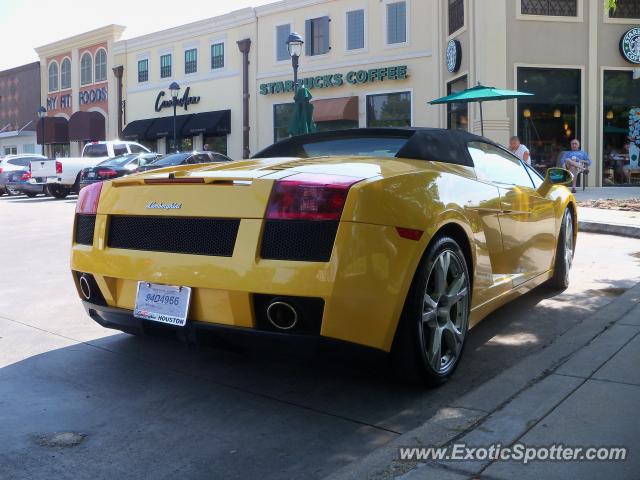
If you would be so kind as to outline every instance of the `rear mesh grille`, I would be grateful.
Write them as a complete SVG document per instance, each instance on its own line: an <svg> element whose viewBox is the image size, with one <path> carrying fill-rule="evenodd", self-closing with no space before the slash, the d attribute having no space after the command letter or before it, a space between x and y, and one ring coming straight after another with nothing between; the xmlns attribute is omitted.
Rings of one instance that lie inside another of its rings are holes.
<svg viewBox="0 0 640 480"><path fill-rule="evenodd" d="M335 240L339 222L335 221L278 220L267 220L265 226L261 248L261 257L265 259L324 262L329 261Z"/></svg>
<svg viewBox="0 0 640 480"><path fill-rule="evenodd" d="M88 245L92 245L93 243L94 234L96 217L95 215L76 215L75 242L79 244Z"/></svg>
<svg viewBox="0 0 640 480"><path fill-rule="evenodd" d="M108 237L108 246L112 248L200 255L232 257L240 222L240 219L223 219L172 217L124 216L111 216Z"/></svg>

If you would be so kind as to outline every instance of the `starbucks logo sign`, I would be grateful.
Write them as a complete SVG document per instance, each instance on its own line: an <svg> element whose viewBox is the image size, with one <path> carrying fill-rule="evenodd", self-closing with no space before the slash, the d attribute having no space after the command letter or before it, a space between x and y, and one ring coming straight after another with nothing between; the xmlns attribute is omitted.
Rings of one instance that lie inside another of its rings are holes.
<svg viewBox="0 0 640 480"><path fill-rule="evenodd" d="M455 73L460 69L462 57L461 45L458 40L450 40L447 45L446 54L447 69L451 73Z"/></svg>
<svg viewBox="0 0 640 480"><path fill-rule="evenodd" d="M621 54L629 63L640 64L640 27L635 27L626 32L621 39L620 44L620 50Z"/></svg>

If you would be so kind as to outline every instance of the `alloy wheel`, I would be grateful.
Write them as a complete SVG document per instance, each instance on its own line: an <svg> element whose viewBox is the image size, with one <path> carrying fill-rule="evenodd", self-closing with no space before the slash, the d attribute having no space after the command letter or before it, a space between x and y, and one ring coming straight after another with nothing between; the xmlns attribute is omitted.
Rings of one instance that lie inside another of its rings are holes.
<svg viewBox="0 0 640 480"><path fill-rule="evenodd" d="M445 250L435 259L428 276L424 296L421 320L419 324L419 338L424 359L435 373L445 376L455 365L461 353L468 325L470 289L467 275L463 265L464 260L451 250Z"/></svg>
<svg viewBox="0 0 640 480"><path fill-rule="evenodd" d="M564 237L564 259L566 268L565 270L568 277L570 269L571 268L574 255L574 229L573 224L572 215L568 210L564 218L565 233Z"/></svg>

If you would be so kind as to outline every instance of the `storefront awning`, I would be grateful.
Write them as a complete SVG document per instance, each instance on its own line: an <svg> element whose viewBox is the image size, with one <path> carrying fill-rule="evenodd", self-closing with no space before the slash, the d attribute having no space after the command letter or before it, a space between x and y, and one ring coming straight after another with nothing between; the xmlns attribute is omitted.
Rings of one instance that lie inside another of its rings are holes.
<svg viewBox="0 0 640 480"><path fill-rule="evenodd" d="M150 128L155 121L154 119L145 119L143 120L139 120L133 121L127 124L122 133L123 139L131 141L150 140L154 140L158 137L149 137L149 133Z"/></svg>
<svg viewBox="0 0 640 480"><path fill-rule="evenodd" d="M69 143L69 137L68 122L66 118L62 117L46 117L42 120L38 120L37 125L37 144L62 144ZM42 126L44 122L44 143L43 138Z"/></svg>
<svg viewBox="0 0 640 480"><path fill-rule="evenodd" d="M148 129L147 134L147 139L155 139L165 137L173 137L173 116L168 116L155 119ZM192 113L187 115L178 115L176 118L176 132L179 137L186 122L192 118Z"/></svg>
<svg viewBox="0 0 640 480"><path fill-rule="evenodd" d="M231 129L231 110L223 110L221 111L214 111L195 114L192 117L184 126L182 132L184 136L190 136L197 135L201 133L205 135L225 135L230 133Z"/></svg>
<svg viewBox="0 0 640 480"><path fill-rule="evenodd" d="M70 119L68 124L69 138L70 141L102 141L106 140L105 125L105 118L100 112L94 112L78 111L73 114Z"/></svg>
<svg viewBox="0 0 640 480"><path fill-rule="evenodd" d="M313 101L314 110L313 121L317 122L338 121L342 120L359 121L358 97L353 97L348 97L329 99L324 99Z"/></svg>

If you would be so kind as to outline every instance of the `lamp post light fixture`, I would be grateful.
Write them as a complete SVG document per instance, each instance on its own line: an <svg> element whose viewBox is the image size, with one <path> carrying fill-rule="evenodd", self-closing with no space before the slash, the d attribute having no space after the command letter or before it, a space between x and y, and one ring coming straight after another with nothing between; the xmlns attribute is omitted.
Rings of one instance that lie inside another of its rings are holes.
<svg viewBox="0 0 640 480"><path fill-rule="evenodd" d="M178 98L179 92L181 88L178 83L174 81L170 84L169 89L171 94L173 107L173 140L174 152L178 152L177 143L177 125L176 121Z"/></svg>
<svg viewBox="0 0 640 480"><path fill-rule="evenodd" d="M292 59L292 63L294 74L294 96L298 90L298 75L299 59L302 53L303 46L304 44L304 40L302 36L295 32L290 33L290 34L286 43L287 43L288 52Z"/></svg>
<svg viewBox="0 0 640 480"><path fill-rule="evenodd" d="M45 153L45 139L44 124L44 120L46 116L47 110L43 106L39 106L36 112L37 115L39 119L41 132L41 141L42 139L41 148L41 154L44 155Z"/></svg>

